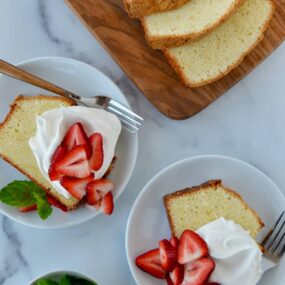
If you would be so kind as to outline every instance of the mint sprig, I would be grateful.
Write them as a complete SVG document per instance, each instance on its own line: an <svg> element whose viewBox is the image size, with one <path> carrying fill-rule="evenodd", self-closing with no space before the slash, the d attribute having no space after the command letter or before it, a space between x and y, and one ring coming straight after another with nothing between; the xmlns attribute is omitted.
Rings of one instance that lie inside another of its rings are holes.
<svg viewBox="0 0 285 285"><path fill-rule="evenodd" d="M28 207L37 204L37 211L40 217L44 220L48 218L52 214L52 209L49 204L47 198L45 191L43 190L37 185L33 182L29 181L13 181L6 186L0 190L0 201L6 204L11 206L22 207Z"/></svg>
<svg viewBox="0 0 285 285"><path fill-rule="evenodd" d="M56 282L49 279L41 279L37 281L37 285L98 285L95 283L82 278L79 278L68 275L64 275L60 280L59 282Z"/></svg>

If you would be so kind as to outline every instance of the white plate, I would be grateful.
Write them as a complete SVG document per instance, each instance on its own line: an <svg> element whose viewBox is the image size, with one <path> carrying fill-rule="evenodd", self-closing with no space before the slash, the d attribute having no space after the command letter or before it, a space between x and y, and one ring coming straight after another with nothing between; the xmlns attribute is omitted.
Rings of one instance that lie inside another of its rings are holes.
<svg viewBox="0 0 285 285"><path fill-rule="evenodd" d="M43 58L36 58L19 64L20 67L30 72L69 90L84 96L92 96L100 94L109 96L128 106L129 105L125 97L119 89L111 80L98 70L86 64L69 58L47 57ZM18 212L15 208L0 203L0 211L5 215L14 220L26 225L41 228L57 228L75 225L86 221L98 215L99 212L82 207L73 212L66 213L54 208L53 215L43 222L35 212L23 214ZM117 161L115 167L110 176L115 186L114 199L118 198L126 186L132 174L136 162L138 146L138 138L127 131L123 130L119 138L116 150ZM27 95L52 94L48 92L2 75L0 77L1 102L0 109L0 118L1 122L9 111L9 106L17 95L22 94ZM15 179L28 179L11 166L0 159L0 188Z"/></svg>
<svg viewBox="0 0 285 285"><path fill-rule="evenodd" d="M285 198L277 187L267 176L257 169L246 163L232 158L217 156L201 156L187 159L176 163L165 169L154 177L144 188L138 197L134 205L130 214L126 234L126 248L129 265L134 278L139 285L159 285L166 284L166 282L153 278L136 267L134 260L140 254L154 248L158 248L158 243L161 239L170 237L171 235L162 199L164 195L192 186L199 185L211 179L222 179L224 184L240 193L250 206L256 210L267 226L258 237L259 242L263 238L270 227L285 208ZM270 276L270 285L277 285L285 284L281 281L284 276L280 270L273 269L264 279L268 279ZM285 263L283 259L282 269L284 273ZM260 284L269 284L263 280Z"/></svg>

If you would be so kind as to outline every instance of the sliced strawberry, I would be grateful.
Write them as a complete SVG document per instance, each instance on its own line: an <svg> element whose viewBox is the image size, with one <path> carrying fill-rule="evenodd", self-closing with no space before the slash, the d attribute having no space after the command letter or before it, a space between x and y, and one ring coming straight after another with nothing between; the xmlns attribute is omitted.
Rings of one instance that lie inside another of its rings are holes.
<svg viewBox="0 0 285 285"><path fill-rule="evenodd" d="M161 265L164 270L168 272L172 271L174 268L176 264L177 260L177 252L176 250L171 244L168 240L165 239L159 242L160 257L161 259Z"/></svg>
<svg viewBox="0 0 285 285"><path fill-rule="evenodd" d="M17 209L21 212L29 212L37 210L37 205L36 204L34 205L24 207L20 207Z"/></svg>
<svg viewBox="0 0 285 285"><path fill-rule="evenodd" d="M79 179L79 178L70 177L66 176L61 179L60 182L63 187L75 198L79 200L81 200L86 194L87 185L93 180L94 176L92 175L91 175L86 178Z"/></svg>
<svg viewBox="0 0 285 285"><path fill-rule="evenodd" d="M60 173L66 176L69 176L79 178L85 178L89 176L90 174L89 164L87 158L87 157L84 146L76 146L55 164L55 170Z"/></svg>
<svg viewBox="0 0 285 285"><path fill-rule="evenodd" d="M95 190L99 190L99 191L103 192L104 195L108 193L108 192L113 190L114 186L112 182L107 179L101 178L103 179L95 180L94 180L88 184L87 188L88 189L86 190L91 192ZM92 205L92 201L90 204Z"/></svg>
<svg viewBox="0 0 285 285"><path fill-rule="evenodd" d="M92 188L87 186L87 203L90 205L95 206L97 210L99 210L101 206L102 199L104 195L102 191L95 189L97 188Z"/></svg>
<svg viewBox="0 0 285 285"><path fill-rule="evenodd" d="M183 285L201 285L205 284L214 270L215 268L215 263L212 259L204 257L189 263L185 265L185 269L184 276Z"/></svg>
<svg viewBox="0 0 285 285"><path fill-rule="evenodd" d="M52 196L51 195L47 195L47 199L49 204L57 208L58 208L64 212L67 212L68 211L66 206L61 203Z"/></svg>
<svg viewBox="0 0 285 285"><path fill-rule="evenodd" d="M160 255L159 249L155 249L141 255L136 258L136 264L139 268L153 276L159 279L165 279L166 275L166 273L162 268L161 266Z"/></svg>
<svg viewBox="0 0 285 285"><path fill-rule="evenodd" d="M205 241L196 233L190 230L185 230L182 234L179 245L178 250L178 262L181 264L185 264L198 259L207 255L208 253L208 247Z"/></svg>
<svg viewBox="0 0 285 285"><path fill-rule="evenodd" d="M170 240L171 245L175 248L178 249L179 243L179 239L177 237L173 236Z"/></svg>
<svg viewBox="0 0 285 285"><path fill-rule="evenodd" d="M113 196L111 191L109 191L103 198L101 203L101 207L100 209L103 213L107 215L111 215L113 213L114 207Z"/></svg>
<svg viewBox="0 0 285 285"><path fill-rule="evenodd" d="M71 151L74 147L80 145L85 147L86 153L88 158L90 157L92 152L91 148L90 143L87 136L81 123L78 122L71 126L63 140L62 145L67 151Z"/></svg>
<svg viewBox="0 0 285 285"><path fill-rule="evenodd" d="M166 278L167 285L174 285L171 279L169 273L168 275L167 273Z"/></svg>
<svg viewBox="0 0 285 285"><path fill-rule="evenodd" d="M172 271L172 272L169 273L170 278L173 284L174 285L181 285L183 281L184 275L184 266L182 265L177 264Z"/></svg>
<svg viewBox="0 0 285 285"><path fill-rule="evenodd" d="M101 134L99 133L95 133L89 137L89 139L91 146L92 150L92 154L89 160L90 168L95 171L97 171L102 167L103 163L104 156L103 147L103 138Z"/></svg>
<svg viewBox="0 0 285 285"><path fill-rule="evenodd" d="M59 146L56 150L52 157L51 162L48 173L51 180L52 181L60 180L60 179L62 176L62 174L61 174L55 170L55 167L56 163L64 157L66 153L66 149L62 146Z"/></svg>

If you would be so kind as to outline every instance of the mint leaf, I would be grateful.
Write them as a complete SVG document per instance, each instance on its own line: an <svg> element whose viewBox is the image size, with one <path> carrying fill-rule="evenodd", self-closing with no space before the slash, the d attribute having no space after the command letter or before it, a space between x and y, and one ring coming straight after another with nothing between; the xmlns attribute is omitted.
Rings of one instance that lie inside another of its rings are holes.
<svg viewBox="0 0 285 285"><path fill-rule="evenodd" d="M58 285L58 283L48 279L42 279L38 281L37 280L37 285Z"/></svg>
<svg viewBox="0 0 285 285"><path fill-rule="evenodd" d="M71 281L69 276L63 276L60 281L59 284L60 285L72 285Z"/></svg>
<svg viewBox="0 0 285 285"><path fill-rule="evenodd" d="M43 190L37 185L33 182L29 181L14 181L6 186L0 190L0 201L11 206L22 207L32 206L32 205L36 204L38 213L40 217L44 220L48 218L52 214L52 209L49 204L47 198L45 191Z"/></svg>
<svg viewBox="0 0 285 285"><path fill-rule="evenodd" d="M97 283L89 281L85 279L75 277L71 276L67 276L70 278L71 282L72 285L97 285Z"/></svg>
<svg viewBox="0 0 285 285"><path fill-rule="evenodd" d="M8 185L1 189L0 196L0 201L11 206L22 207L30 206L35 204L37 202L32 194L32 192L34 188L32 184L34 183L27 181L15 181L13 182L8 184Z"/></svg>

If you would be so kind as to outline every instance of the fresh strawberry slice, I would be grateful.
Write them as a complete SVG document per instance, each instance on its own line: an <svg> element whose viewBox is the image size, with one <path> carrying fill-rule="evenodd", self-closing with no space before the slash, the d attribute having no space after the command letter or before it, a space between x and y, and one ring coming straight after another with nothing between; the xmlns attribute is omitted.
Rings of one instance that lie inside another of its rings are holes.
<svg viewBox="0 0 285 285"><path fill-rule="evenodd" d="M102 191L98 190L95 188L94 188L87 186L87 203L90 205L95 206L97 210L99 210L101 206L102 199L104 195Z"/></svg>
<svg viewBox="0 0 285 285"><path fill-rule="evenodd" d="M101 134L99 133L95 133L89 137L90 145L91 143L92 154L89 160L89 164L91 169L95 171L97 171L102 167L103 163L104 156L103 147L103 138Z"/></svg>
<svg viewBox="0 0 285 285"><path fill-rule="evenodd" d="M179 239L177 237L173 236L170 240L171 245L175 248L178 249L179 243Z"/></svg>
<svg viewBox="0 0 285 285"><path fill-rule="evenodd" d="M184 266L182 265L177 264L172 271L172 272L169 273L170 278L173 284L174 285L181 285L183 281L184 275Z"/></svg>
<svg viewBox="0 0 285 285"><path fill-rule="evenodd" d="M172 271L174 268L176 264L177 260L177 252L176 250L171 244L168 240L165 239L159 242L160 257L161 259L161 265L164 270L168 272Z"/></svg>
<svg viewBox="0 0 285 285"><path fill-rule="evenodd" d="M20 207L17 209L21 212L29 212L37 210L37 205L36 204L34 205L24 207Z"/></svg>
<svg viewBox="0 0 285 285"><path fill-rule="evenodd" d="M81 200L86 194L87 185L93 180L94 176L92 175L91 175L86 178L82 178L82 179L72 177L64 176L60 181L61 185L75 198L79 200Z"/></svg>
<svg viewBox="0 0 285 285"><path fill-rule="evenodd" d="M153 276L159 279L165 279L166 277L166 272L162 269L161 264L160 257L160 253L159 249L156 249L149 251L141 255L136 258L136 264L139 268Z"/></svg>
<svg viewBox="0 0 285 285"><path fill-rule="evenodd" d="M107 179L103 178L102 179L96 180L94 180L88 184L87 189L88 193L89 191L91 192L95 190L97 190L101 191L104 195L108 193L108 192L113 190L114 186L112 182ZM92 205L92 201L90 204Z"/></svg>
<svg viewBox="0 0 285 285"><path fill-rule="evenodd" d="M60 173L66 176L69 176L77 178L85 178L89 176L90 174L89 164L87 158L87 157L84 146L76 146L55 164L55 170Z"/></svg>
<svg viewBox="0 0 285 285"><path fill-rule="evenodd" d="M204 257L189 263L185 265L185 269L184 276L183 285L202 285L206 283L214 269L215 269L215 263L212 259Z"/></svg>
<svg viewBox="0 0 285 285"><path fill-rule="evenodd" d="M111 215L113 213L114 207L113 196L111 191L108 192L108 193L104 195L103 200L102 198L101 206L100 210L105 214L107 215Z"/></svg>
<svg viewBox="0 0 285 285"><path fill-rule="evenodd" d="M51 195L47 195L47 199L49 204L57 208L58 208L64 212L67 212L67 207L61 203L53 197Z"/></svg>
<svg viewBox="0 0 285 285"><path fill-rule="evenodd" d="M208 253L208 247L205 241L196 233L190 230L185 230L182 235L180 239L179 247L178 248L178 262L181 264L185 264L198 259L207 255Z"/></svg>
<svg viewBox="0 0 285 285"><path fill-rule="evenodd" d="M91 148L90 143L87 136L81 123L77 122L70 127L66 135L63 140L62 145L67 151L71 151L74 147L80 145L85 147L86 153L88 158L90 157L92 152Z"/></svg>
<svg viewBox="0 0 285 285"><path fill-rule="evenodd" d="M51 165L50 165L48 173L49 175L50 180L53 181L60 180L63 175L56 171L55 168L56 163L64 157L66 153L66 149L62 146L59 146L56 150L52 157L51 161Z"/></svg>
<svg viewBox="0 0 285 285"><path fill-rule="evenodd" d="M167 285L174 285L171 279L169 273L168 275L167 273L166 278Z"/></svg>

